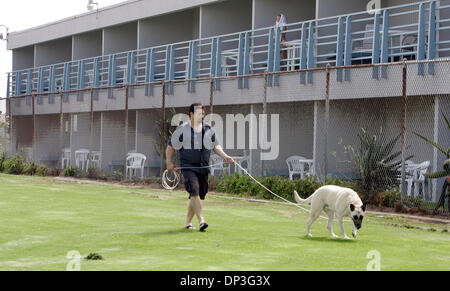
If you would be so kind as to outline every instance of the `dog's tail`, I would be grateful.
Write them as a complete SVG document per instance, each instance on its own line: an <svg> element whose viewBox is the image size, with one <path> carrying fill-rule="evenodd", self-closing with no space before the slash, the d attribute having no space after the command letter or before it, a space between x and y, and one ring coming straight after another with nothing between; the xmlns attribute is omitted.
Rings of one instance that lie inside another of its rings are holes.
<svg viewBox="0 0 450 291"><path fill-rule="evenodd" d="M294 197L297 203L300 204L310 205L311 204L312 196L312 194L309 198L305 199L301 199L298 193L296 192L298 191L294 191Z"/></svg>

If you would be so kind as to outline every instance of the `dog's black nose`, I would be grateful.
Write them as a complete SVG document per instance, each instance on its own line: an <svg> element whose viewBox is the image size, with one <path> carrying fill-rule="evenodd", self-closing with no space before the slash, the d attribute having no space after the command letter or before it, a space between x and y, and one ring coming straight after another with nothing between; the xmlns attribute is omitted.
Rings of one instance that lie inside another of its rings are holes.
<svg viewBox="0 0 450 291"><path fill-rule="evenodd" d="M356 226L358 230L361 229L361 225L358 225Z"/></svg>

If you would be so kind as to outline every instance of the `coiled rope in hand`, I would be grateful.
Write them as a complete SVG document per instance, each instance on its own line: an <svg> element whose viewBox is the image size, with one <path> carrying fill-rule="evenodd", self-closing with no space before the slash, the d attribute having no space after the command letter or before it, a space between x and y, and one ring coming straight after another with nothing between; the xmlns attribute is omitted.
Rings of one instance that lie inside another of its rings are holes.
<svg viewBox="0 0 450 291"><path fill-rule="evenodd" d="M179 173L180 170L197 169L203 169L212 168L216 166L222 165L225 163L221 162L223 163L220 163L208 166L200 167L193 167L175 168L175 171L171 174L169 170L165 170L162 177L162 184L163 188L167 190L172 191L177 188L179 184L181 179L181 175Z"/></svg>

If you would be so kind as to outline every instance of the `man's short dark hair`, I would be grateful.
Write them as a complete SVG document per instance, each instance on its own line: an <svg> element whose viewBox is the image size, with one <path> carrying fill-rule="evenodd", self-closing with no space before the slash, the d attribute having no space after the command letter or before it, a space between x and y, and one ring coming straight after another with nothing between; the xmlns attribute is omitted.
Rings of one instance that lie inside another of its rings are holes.
<svg viewBox="0 0 450 291"><path fill-rule="evenodd" d="M206 107L204 106L200 103L195 103L191 105L189 109L189 117L191 116L191 112L193 114L195 113L195 109L199 109L197 108L201 107L203 111L206 111Z"/></svg>

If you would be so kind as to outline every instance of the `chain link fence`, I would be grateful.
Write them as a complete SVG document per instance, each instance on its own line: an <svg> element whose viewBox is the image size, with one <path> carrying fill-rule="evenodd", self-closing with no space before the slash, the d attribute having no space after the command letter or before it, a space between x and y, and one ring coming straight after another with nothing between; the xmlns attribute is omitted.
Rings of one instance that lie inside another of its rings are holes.
<svg viewBox="0 0 450 291"><path fill-rule="evenodd" d="M10 156L18 154L28 161L54 168L66 169L69 165L85 170L95 168L114 176L131 179L159 177L165 166L163 153L169 137L179 123L187 120L188 108L177 103L176 98L185 98L189 103L200 102L207 105L207 114L214 113L205 120L212 123L226 152L235 158L255 176L279 176L296 179L312 176L323 182L347 183L374 205L411 208L426 212L435 210L439 213L448 212L448 200L444 186L446 175L432 180L427 174L444 171L443 166L448 157L440 150L449 148L450 134L446 119L450 118L450 85L446 78L450 73L450 60L431 62L410 61L403 63L322 68L250 75L246 77L247 88L236 90L236 82L240 77L205 78L167 84L163 82L141 85L110 88L16 97L10 99L8 112L12 114L12 123L5 126L11 133L11 143L5 147ZM213 175L232 174L239 171L232 166L213 168ZM301 171L293 174L290 163L300 161ZM150 84L154 96L140 98ZM195 92L186 93L191 86L195 80ZM175 94L167 95L168 86ZM142 154L144 159L136 158L136 154ZM115 91L112 99L110 89Z"/></svg>

